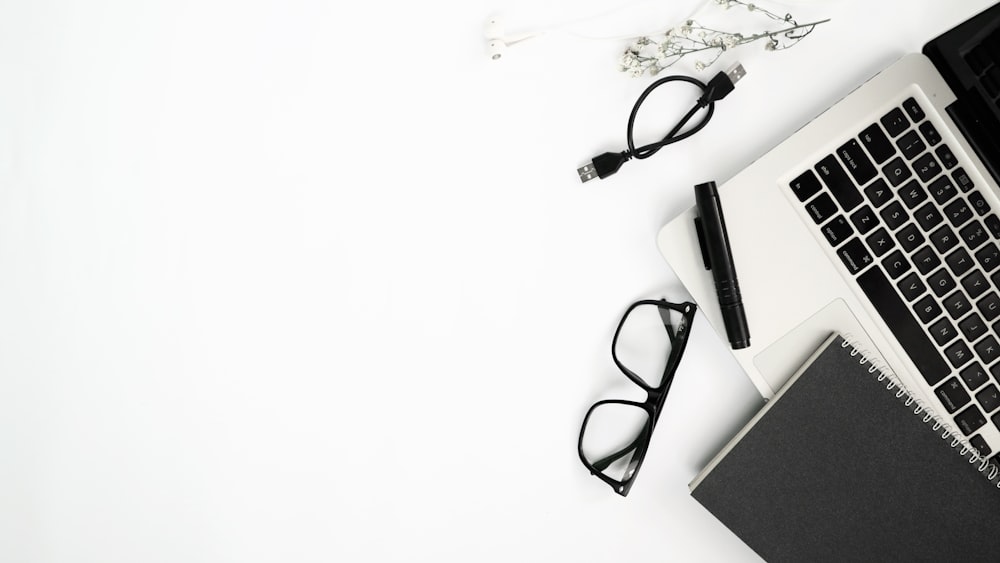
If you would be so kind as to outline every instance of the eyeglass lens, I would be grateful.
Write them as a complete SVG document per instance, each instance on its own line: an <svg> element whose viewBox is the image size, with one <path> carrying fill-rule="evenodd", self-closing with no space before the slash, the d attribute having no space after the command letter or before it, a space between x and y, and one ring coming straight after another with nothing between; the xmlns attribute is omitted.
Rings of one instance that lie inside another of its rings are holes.
<svg viewBox="0 0 1000 563"><path fill-rule="evenodd" d="M653 304L642 304L631 310L624 320L615 343L615 355L624 366L650 387L657 387L661 384L664 373L678 329L683 330L684 317L680 312Z"/></svg>
<svg viewBox="0 0 1000 563"><path fill-rule="evenodd" d="M581 450L584 457L591 466L613 480L624 481L631 477L639 460L637 453L646 443L650 427L650 419L646 410L636 405L614 402L608 402L595 406L589 416L581 444Z"/></svg>

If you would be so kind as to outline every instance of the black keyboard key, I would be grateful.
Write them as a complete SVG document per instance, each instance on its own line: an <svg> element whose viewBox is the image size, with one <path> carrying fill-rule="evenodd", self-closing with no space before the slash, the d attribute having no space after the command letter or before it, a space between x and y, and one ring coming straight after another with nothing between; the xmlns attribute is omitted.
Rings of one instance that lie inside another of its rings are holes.
<svg viewBox="0 0 1000 563"><path fill-rule="evenodd" d="M913 96L903 102L902 106L905 112L914 123L918 123L925 118L925 114Z"/></svg>
<svg viewBox="0 0 1000 563"><path fill-rule="evenodd" d="M958 336L958 333L952 323L947 317L941 317L939 320L932 324L929 328L930 335L939 346L943 346Z"/></svg>
<svg viewBox="0 0 1000 563"><path fill-rule="evenodd" d="M955 416L956 423L965 435L970 435L985 424L986 420L984 416L977 406L974 403L962 412Z"/></svg>
<svg viewBox="0 0 1000 563"><path fill-rule="evenodd" d="M856 274L872 263L873 259L860 239L855 238L840 248L837 253L851 274Z"/></svg>
<svg viewBox="0 0 1000 563"><path fill-rule="evenodd" d="M819 180L811 170L807 170L790 183L790 187L800 202L804 202L820 191L822 186Z"/></svg>
<svg viewBox="0 0 1000 563"><path fill-rule="evenodd" d="M967 392L958 379L953 377L946 381L941 385L935 389L935 393L947 410L948 413L953 413L968 403L971 399Z"/></svg>
<svg viewBox="0 0 1000 563"><path fill-rule="evenodd" d="M897 285L905 300L909 302L913 301L925 293L927 289L924 283L916 273L911 273L897 283Z"/></svg>
<svg viewBox="0 0 1000 563"><path fill-rule="evenodd" d="M917 175L923 182L927 182L939 174L941 170L941 166L931 153L927 153L913 161L913 168Z"/></svg>
<svg viewBox="0 0 1000 563"><path fill-rule="evenodd" d="M973 218L973 212L964 199L965 198L957 198L943 208L945 216L953 226L958 227L962 226L969 220Z"/></svg>
<svg viewBox="0 0 1000 563"><path fill-rule="evenodd" d="M892 249L896 245L892 237L885 229L881 227L865 239L869 247L877 257L881 257Z"/></svg>
<svg viewBox="0 0 1000 563"><path fill-rule="evenodd" d="M841 215L839 215L822 227L822 232L830 244L834 247L838 246L853 235L853 229L846 219Z"/></svg>
<svg viewBox="0 0 1000 563"><path fill-rule="evenodd" d="M909 127L909 122L902 110L898 108L895 108L880 119L880 122L891 137L895 137L904 131Z"/></svg>
<svg viewBox="0 0 1000 563"><path fill-rule="evenodd" d="M974 250L984 243L988 241L989 237L983 225L978 221L974 221L961 229L959 233L962 239L971 250Z"/></svg>
<svg viewBox="0 0 1000 563"><path fill-rule="evenodd" d="M1000 296L995 292L991 292L977 302L977 307L987 322L991 322L997 319L1000 314Z"/></svg>
<svg viewBox="0 0 1000 563"><path fill-rule="evenodd" d="M991 448L990 448L985 440L982 436L977 434L977 435L971 437L969 440L971 446L976 449L980 456L984 458L989 456L992 452Z"/></svg>
<svg viewBox="0 0 1000 563"><path fill-rule="evenodd" d="M892 186L898 186L912 175L912 172L906 163L902 158L897 157L882 167L882 171Z"/></svg>
<svg viewBox="0 0 1000 563"><path fill-rule="evenodd" d="M964 248L960 247L946 257L945 261L956 277L960 277L967 273L974 265L972 258Z"/></svg>
<svg viewBox="0 0 1000 563"><path fill-rule="evenodd" d="M879 268L870 268L856 279L859 286L882 317L904 350L930 385L934 385L950 372L948 365L929 339L905 303L901 300L893 286Z"/></svg>
<svg viewBox="0 0 1000 563"><path fill-rule="evenodd" d="M861 132L860 139L874 159L876 163L880 164L884 162L896 152L895 148L883 132L878 124L873 124Z"/></svg>
<svg viewBox="0 0 1000 563"><path fill-rule="evenodd" d="M977 190L969 192L969 201L971 206L981 217L990 211L988 203L981 193Z"/></svg>
<svg viewBox="0 0 1000 563"><path fill-rule="evenodd" d="M989 365L993 363L1000 355L1000 344L994 336L990 335L974 345L974 348L977 354L984 364Z"/></svg>
<svg viewBox="0 0 1000 563"><path fill-rule="evenodd" d="M900 198L906 206L908 208L912 210L928 198L927 193L921 185L916 181L914 180L909 182L899 190L898 194Z"/></svg>
<svg viewBox="0 0 1000 563"><path fill-rule="evenodd" d="M943 225L928 236L930 240L939 253L944 254L946 253L958 244L958 240L953 230L947 225Z"/></svg>
<svg viewBox="0 0 1000 563"><path fill-rule="evenodd" d="M941 223L944 219L932 202L928 202L919 209L914 212L914 217L923 230L928 232Z"/></svg>
<svg viewBox="0 0 1000 563"><path fill-rule="evenodd" d="M964 290L969 294L972 299L978 299L989 287L989 283L981 271L976 270L961 280L961 284Z"/></svg>
<svg viewBox="0 0 1000 563"><path fill-rule="evenodd" d="M908 253L913 251L925 242L925 237L915 224L911 223L901 229L896 233L896 237L903 249Z"/></svg>
<svg viewBox="0 0 1000 563"><path fill-rule="evenodd" d="M976 259L987 273L991 272L1000 265L1000 250L994 242L990 242L975 253Z"/></svg>
<svg viewBox="0 0 1000 563"><path fill-rule="evenodd" d="M894 201L879 212L889 229L894 230L898 228L907 222L909 218L908 214L901 204L897 201Z"/></svg>
<svg viewBox="0 0 1000 563"><path fill-rule="evenodd" d="M991 384L976 393L976 399L985 412L989 413L1000 407L1000 391L995 385Z"/></svg>
<svg viewBox="0 0 1000 563"><path fill-rule="evenodd" d="M885 258L883 259L882 263L887 272L892 279L897 279L911 269L911 266L905 255L898 250L896 250Z"/></svg>
<svg viewBox="0 0 1000 563"><path fill-rule="evenodd" d="M975 390L989 381L989 377L982 365L977 362L973 362L961 370L960 375L965 382L968 389Z"/></svg>
<svg viewBox="0 0 1000 563"><path fill-rule="evenodd" d="M953 368L957 369L960 368L973 359L972 353L964 341L960 340L954 342L945 349L945 356L951 364Z"/></svg>
<svg viewBox="0 0 1000 563"><path fill-rule="evenodd" d="M972 305L961 291L955 291L943 300L943 304L950 317L955 320L960 319L972 309Z"/></svg>
<svg viewBox="0 0 1000 563"><path fill-rule="evenodd" d="M915 265L921 274L927 274L941 264L941 261L937 254L929 246L925 246L912 255L913 260Z"/></svg>
<svg viewBox="0 0 1000 563"><path fill-rule="evenodd" d="M951 291L955 289L956 285L955 281L949 272L942 268L937 271L928 277L927 282L936 296L942 297Z"/></svg>
<svg viewBox="0 0 1000 563"><path fill-rule="evenodd" d="M938 305L934 298L930 295L927 295L914 304L914 310L921 322L928 323L936 318L942 313L942 309Z"/></svg>
<svg viewBox="0 0 1000 563"><path fill-rule="evenodd" d="M941 141L941 136L930 121L920 124L919 129L928 145L933 146Z"/></svg>
<svg viewBox="0 0 1000 563"><path fill-rule="evenodd" d="M927 148L924 142L915 130L907 133L898 139L896 143L904 158L911 160L921 154Z"/></svg>
<svg viewBox="0 0 1000 563"><path fill-rule="evenodd" d="M963 192L967 192L975 186L971 179L964 169L965 168L959 168L952 172L952 177L957 185Z"/></svg>
<svg viewBox="0 0 1000 563"><path fill-rule="evenodd" d="M958 192L947 176L941 176L932 182L929 186L929 190L931 195L938 204L943 205L956 195Z"/></svg>
<svg viewBox="0 0 1000 563"><path fill-rule="evenodd" d="M1000 239L1000 219L995 214L991 214L984 219L985 223L990 232L994 238Z"/></svg>
<svg viewBox="0 0 1000 563"><path fill-rule="evenodd" d="M950 169L954 167L958 164L958 160L948 146L945 144L937 148L935 152L938 158L945 169Z"/></svg>
<svg viewBox="0 0 1000 563"><path fill-rule="evenodd" d="M879 223L878 217L869 205L864 205L863 207L851 215L851 221L858 230L859 234L866 234L876 227Z"/></svg>
<svg viewBox="0 0 1000 563"><path fill-rule="evenodd" d="M974 341L985 334L988 330L988 326L979 314L973 313L958 323L958 327L967 340ZM970 389L975 387L970 387Z"/></svg>
<svg viewBox="0 0 1000 563"><path fill-rule="evenodd" d="M1000 287L1000 271L996 271L998 272L993 273L990 277L995 287ZM1000 331L997 331L998 334L1000 334Z"/></svg>
<svg viewBox="0 0 1000 563"><path fill-rule="evenodd" d="M865 194L871 202L877 209L892 199L892 192L884 180L880 178L871 183L864 191Z"/></svg>
<svg viewBox="0 0 1000 563"><path fill-rule="evenodd" d="M852 139L838 149L837 153L847 170L854 178L858 185L862 185L868 182L877 175L877 171L875 167L856 140Z"/></svg>
<svg viewBox="0 0 1000 563"><path fill-rule="evenodd" d="M863 202L863 196L833 155L828 155L817 164L815 168L820 178L826 185L844 211L851 211Z"/></svg>
<svg viewBox="0 0 1000 563"><path fill-rule="evenodd" d="M903 103L903 109L910 118L914 123L919 123L925 119L924 110L920 109L920 106L914 98L908 98Z"/></svg>
<svg viewBox="0 0 1000 563"><path fill-rule="evenodd" d="M807 204L806 209L816 224L821 224L837 213L837 206L829 194L822 193Z"/></svg>

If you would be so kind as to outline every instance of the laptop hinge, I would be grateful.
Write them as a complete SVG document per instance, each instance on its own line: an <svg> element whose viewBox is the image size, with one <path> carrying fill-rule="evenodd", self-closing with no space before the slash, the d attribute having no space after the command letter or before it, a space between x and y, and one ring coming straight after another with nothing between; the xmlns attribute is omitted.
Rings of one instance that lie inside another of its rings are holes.
<svg viewBox="0 0 1000 563"><path fill-rule="evenodd" d="M946 107L947 112L976 153L986 166L987 170L996 182L1000 184L1000 123L994 115L990 107L977 90L963 92L953 104Z"/></svg>

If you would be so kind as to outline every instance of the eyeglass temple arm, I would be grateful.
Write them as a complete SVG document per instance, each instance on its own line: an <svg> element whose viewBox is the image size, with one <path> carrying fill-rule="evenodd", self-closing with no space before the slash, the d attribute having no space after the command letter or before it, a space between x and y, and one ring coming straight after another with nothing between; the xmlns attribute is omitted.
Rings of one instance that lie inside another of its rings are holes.
<svg viewBox="0 0 1000 563"><path fill-rule="evenodd" d="M637 448L638 444L644 439L648 431L647 427L630 443L620 450L609 455L599 460L592 462L592 466L597 470L602 471L616 461Z"/></svg>

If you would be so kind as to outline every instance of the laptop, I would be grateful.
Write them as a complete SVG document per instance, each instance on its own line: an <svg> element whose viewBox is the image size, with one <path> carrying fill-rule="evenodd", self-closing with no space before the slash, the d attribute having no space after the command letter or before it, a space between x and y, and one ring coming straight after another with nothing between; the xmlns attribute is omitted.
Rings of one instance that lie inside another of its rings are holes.
<svg viewBox="0 0 1000 563"><path fill-rule="evenodd" d="M888 368L913 393L964 435L983 455L1000 457L1000 190L1000 3L927 43L922 53L906 55L876 75L719 188L751 336L751 346L733 353L763 397L770 398L832 331L844 334L878 368ZM705 267L694 225L693 207L663 227L657 236L660 251L723 339L726 335L711 274Z"/></svg>

